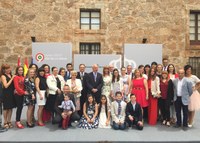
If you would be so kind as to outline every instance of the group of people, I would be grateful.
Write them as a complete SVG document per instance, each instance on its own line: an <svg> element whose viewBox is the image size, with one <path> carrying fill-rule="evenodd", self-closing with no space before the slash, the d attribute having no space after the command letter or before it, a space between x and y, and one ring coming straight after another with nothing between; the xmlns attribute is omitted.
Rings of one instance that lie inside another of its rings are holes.
<svg viewBox="0 0 200 143"><path fill-rule="evenodd" d="M188 65L181 69L179 69L177 73L173 64L168 64L168 59L163 58L163 64L158 64L152 61L151 65L139 65L137 69L133 69L131 65L118 69L111 65L103 67L103 73L98 72L98 64L93 64L91 73L85 73L85 64L80 64L78 72L73 69L73 65L69 63L63 68L52 67L50 73L50 66L45 64L38 68L36 64L31 64L25 77L23 67L19 65L16 69L15 74L12 74L11 67L7 64L2 64L0 76L2 87L1 101L3 104L3 114L4 122L3 126L8 129L13 127L11 120L12 114L12 109L16 107L16 127L20 129L25 128L21 121L21 115L24 106L27 106L27 114L26 126L30 128L35 127L35 118L34 114L36 105L38 106L37 117L37 126L45 126L45 122L52 121L52 125L58 123L63 129L67 129L69 125L75 126L86 129L101 128L109 128L125 130L128 127L134 127L139 130L143 130L144 122L147 121L149 125L156 125L159 119L163 125L170 126L174 123L174 127L178 128L182 126L184 131L193 126L194 112L200 109L200 96L198 90L200 87L200 79L196 76L192 74L192 66ZM183 122L181 115L183 110Z"/></svg>

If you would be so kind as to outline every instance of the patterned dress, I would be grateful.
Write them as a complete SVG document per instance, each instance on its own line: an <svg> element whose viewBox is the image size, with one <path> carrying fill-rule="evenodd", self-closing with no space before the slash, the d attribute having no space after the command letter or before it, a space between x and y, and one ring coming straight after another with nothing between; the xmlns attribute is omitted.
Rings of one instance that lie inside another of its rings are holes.
<svg viewBox="0 0 200 143"><path fill-rule="evenodd" d="M102 95L105 95L106 96L109 103L111 103L111 101L112 101L110 96L111 88L111 80L112 80L110 76L104 76L103 79Z"/></svg>
<svg viewBox="0 0 200 143"><path fill-rule="evenodd" d="M35 105L36 104L36 100L34 100L36 99L32 100L32 94L36 95L35 94L36 90L35 88L35 84L34 81L29 80L29 78L26 78L24 82L25 88L25 89L29 94L24 96L24 105Z"/></svg>
<svg viewBox="0 0 200 143"><path fill-rule="evenodd" d="M98 117L96 117L93 123L88 123L86 117L83 115L80 120L79 124L79 128L88 129L92 129L96 128L94 129L98 128L98 126L99 122ZM88 117L91 119L92 119L95 113L95 105L91 104L92 105L89 105L86 112Z"/></svg>

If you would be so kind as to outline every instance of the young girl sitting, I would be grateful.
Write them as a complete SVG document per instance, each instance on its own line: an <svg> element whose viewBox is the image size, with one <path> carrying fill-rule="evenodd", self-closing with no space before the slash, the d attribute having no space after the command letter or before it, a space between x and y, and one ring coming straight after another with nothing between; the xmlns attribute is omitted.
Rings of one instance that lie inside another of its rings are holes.
<svg viewBox="0 0 200 143"><path fill-rule="evenodd" d="M64 97L64 101L62 101L61 105L58 106L58 107L63 109L62 116L63 117L62 126L63 129L67 129L68 127L69 122L71 114L72 114L72 111L75 112L75 107L72 101L70 100L68 95L65 95Z"/></svg>
<svg viewBox="0 0 200 143"><path fill-rule="evenodd" d="M84 103L83 108L83 115L81 119L80 120L79 124L79 128L90 129L97 128L99 123L97 115L98 113L98 106L94 100L94 97L92 95L88 95L87 101Z"/></svg>
<svg viewBox="0 0 200 143"><path fill-rule="evenodd" d="M99 105L99 114L98 112L99 120L99 128L111 128L110 123L110 114L111 116L110 110L110 106L108 102L107 103L107 99L105 95L102 95L101 97L101 101Z"/></svg>

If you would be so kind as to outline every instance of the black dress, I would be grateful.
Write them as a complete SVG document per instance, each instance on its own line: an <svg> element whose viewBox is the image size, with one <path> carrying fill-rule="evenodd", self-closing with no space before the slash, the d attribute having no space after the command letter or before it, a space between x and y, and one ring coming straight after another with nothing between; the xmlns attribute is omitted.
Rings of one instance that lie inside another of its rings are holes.
<svg viewBox="0 0 200 143"><path fill-rule="evenodd" d="M14 96L14 85L13 80L12 82L9 86L8 88L5 88L2 83L2 89L3 103L3 108L4 110L9 109L15 108L16 106ZM9 77L5 74L3 75L6 77L6 81L9 82L11 78Z"/></svg>

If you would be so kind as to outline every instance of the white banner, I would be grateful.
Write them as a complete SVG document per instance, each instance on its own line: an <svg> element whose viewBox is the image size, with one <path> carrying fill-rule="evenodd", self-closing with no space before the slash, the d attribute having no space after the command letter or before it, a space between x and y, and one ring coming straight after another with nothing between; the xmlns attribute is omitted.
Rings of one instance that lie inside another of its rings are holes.
<svg viewBox="0 0 200 143"><path fill-rule="evenodd" d="M71 43L46 43L34 42L36 43L32 43L32 51L33 63L37 64L39 67L44 64L47 64L51 66L49 67L53 67L54 66L58 68L63 67L65 68L67 63L71 63L72 61L72 47Z"/></svg>
<svg viewBox="0 0 200 143"><path fill-rule="evenodd" d="M124 44L124 66L131 65L134 67L132 68L137 68L138 66L142 64L142 65L151 64L151 62L155 61L156 62L162 64L162 44Z"/></svg>

